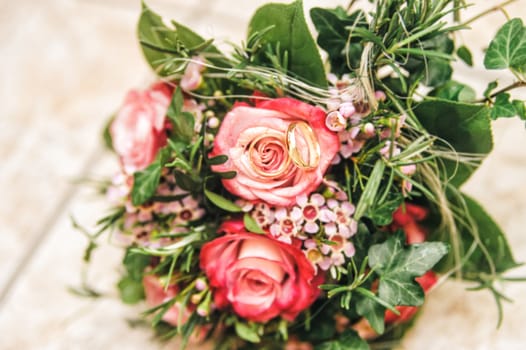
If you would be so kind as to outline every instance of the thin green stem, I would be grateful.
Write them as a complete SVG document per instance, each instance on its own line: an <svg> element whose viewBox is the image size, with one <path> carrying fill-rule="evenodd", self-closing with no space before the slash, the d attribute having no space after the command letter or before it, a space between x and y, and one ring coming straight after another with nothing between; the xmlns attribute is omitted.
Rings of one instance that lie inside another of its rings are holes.
<svg viewBox="0 0 526 350"><path fill-rule="evenodd" d="M526 87L526 81L520 80L519 80L493 93L488 97L475 102L483 103L492 101L491 100L491 99L502 93L504 93L512 90L517 88Z"/></svg>

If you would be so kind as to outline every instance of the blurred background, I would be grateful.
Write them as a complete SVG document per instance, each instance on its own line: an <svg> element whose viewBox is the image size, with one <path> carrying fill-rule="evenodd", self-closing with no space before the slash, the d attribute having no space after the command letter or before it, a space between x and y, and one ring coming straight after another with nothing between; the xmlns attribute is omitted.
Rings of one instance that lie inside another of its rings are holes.
<svg viewBox="0 0 526 350"><path fill-rule="evenodd" d="M114 159L103 150L100 132L109 115L118 107L128 89L143 86L153 79L136 41L135 24L140 12L140 0L0 0L0 199L0 349L162 349L177 348L175 343L162 344L153 339L149 328L130 327L142 308L121 305L116 292L121 254L120 249L109 246L97 250L89 270L83 269L82 254L87 242L83 236L72 228L70 216L90 228L104 212L105 204L92 188L76 184L78 179L110 176L117 167ZM524 349L526 345L526 283L505 284L501 287L514 303L504 305L505 318L501 329L497 331L497 310L491 295L485 292L465 293L466 285L452 281L431 293L422 314L402 345L406 349ZM500 120L495 126L495 150L465 187L466 191L483 203L507 233L517 261L526 261L526 131L524 123L518 120ZM236 42L243 39L250 14L265 1L199 0L149 0L148 5L167 19L172 18L195 29L200 35ZM474 31L463 33L458 39L473 48L476 65L481 66L483 50L505 19L504 13L496 12L473 24ZM495 78L506 79L506 73L481 74L481 69L468 70L459 62L457 79L483 90L487 82ZM98 299L80 298L67 290L80 284L85 273L92 286L104 296ZM519 0L507 8L510 16L526 18L526 0ZM492 0L477 0L466 18L499 3ZM332 0L315 1L305 0L305 8L346 3ZM526 268L519 268L512 272L511 276L526 276Z"/></svg>

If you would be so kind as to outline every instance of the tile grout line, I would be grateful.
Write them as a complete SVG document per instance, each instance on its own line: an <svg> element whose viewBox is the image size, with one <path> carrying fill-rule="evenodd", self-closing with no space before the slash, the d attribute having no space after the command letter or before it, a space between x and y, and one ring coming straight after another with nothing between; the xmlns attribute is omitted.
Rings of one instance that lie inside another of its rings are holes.
<svg viewBox="0 0 526 350"><path fill-rule="evenodd" d="M62 212L66 209L74 195L79 190L78 185L72 184L61 197L60 201L55 206L42 225L42 227L34 236L33 240L20 259L20 262L16 265L0 293L0 312L3 307L17 281L19 276L25 271L32 260L32 256L37 253L42 244L49 235L53 227L57 222ZM100 158L104 151L101 146L97 146L80 170L78 177L83 176L90 170L98 158Z"/></svg>

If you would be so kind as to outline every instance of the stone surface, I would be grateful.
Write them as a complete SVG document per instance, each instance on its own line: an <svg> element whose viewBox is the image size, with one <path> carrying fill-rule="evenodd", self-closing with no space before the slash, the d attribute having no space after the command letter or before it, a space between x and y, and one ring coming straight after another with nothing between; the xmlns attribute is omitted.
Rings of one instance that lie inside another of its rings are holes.
<svg viewBox="0 0 526 350"><path fill-rule="evenodd" d="M147 84L152 79L135 40L135 23L140 6L139 1L115 0L54 0L42 1L21 0L0 2L0 175L0 228L0 264L3 272L0 277L0 349L159 349L178 348L176 343L161 344L153 339L150 331L144 327L130 328L127 321L136 319L142 307L130 307L119 303L114 286L118 278L121 253L118 247L106 246L97 251L93 264L87 272L88 281L105 296L100 299L80 298L68 292L68 287L80 285L83 268L81 258L86 241L83 236L71 228L70 215L89 228L104 211L105 204L91 189L75 186L74 180L88 176L96 178L109 175L116 166L113 159L101 151L99 132L108 117L118 106L127 90ZM500 331L495 330L497 313L492 297L485 292L467 293L463 284L451 281L432 292L420 318L403 343L404 349L523 349L526 337L522 329L526 321L526 284L504 284L502 288L516 303L504 305L505 319ZM466 191L482 202L509 235L510 242L519 261L526 261L526 237L523 232L526 221L526 131L522 122L505 119L495 124L495 150L466 186ZM222 44L228 41L238 42L243 38L249 15L263 0L236 2L236 7L228 0L207 1L151 0L148 5L167 17L186 23L204 36L217 37ZM484 46L504 19L501 13L496 13L473 25L478 30L463 34L457 38L475 48L475 58L480 62ZM502 72L482 76L480 68L470 72L459 63L458 80L474 84L480 92L489 77L503 79ZM523 0L509 8L510 15L526 17L526 8ZM481 2L470 11L474 13L493 4ZM513 271L513 276L526 275L526 268ZM310 0L305 2L307 9L321 2ZM323 1L323 7L344 1Z"/></svg>

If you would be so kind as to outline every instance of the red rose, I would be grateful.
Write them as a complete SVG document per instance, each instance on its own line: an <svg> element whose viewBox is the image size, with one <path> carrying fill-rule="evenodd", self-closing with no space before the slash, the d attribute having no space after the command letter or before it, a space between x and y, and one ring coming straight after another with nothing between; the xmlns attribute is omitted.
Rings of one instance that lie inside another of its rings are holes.
<svg viewBox="0 0 526 350"><path fill-rule="evenodd" d="M202 249L200 257L200 264L207 276L214 294L214 301L218 309L223 309L231 306L236 314L248 320L259 322L265 322L275 317L280 316L287 320L291 321L302 311L309 307L319 294L318 286L321 281L315 277L315 273L313 267L298 248L275 240L263 235L254 234L242 231L225 235L205 244ZM233 225L227 227L234 228L237 226Z"/></svg>
<svg viewBox="0 0 526 350"><path fill-rule="evenodd" d="M321 109L291 98L280 98L256 103L256 108L245 105L237 105L225 116L214 142L214 146L211 156L228 155L228 162L212 167L216 172L236 171L237 175L232 179L222 179L226 189L235 195L248 200L262 201L277 206L290 206L296 204L296 196L301 194L308 195L317 188L332 160L339 148L340 143L336 134L328 130L325 124L326 113Z"/></svg>
<svg viewBox="0 0 526 350"><path fill-rule="evenodd" d="M142 170L148 166L154 160L159 149L165 145L166 141L165 122L167 110L171 100L172 92L171 88L167 85L163 83L158 83L143 91L133 90L128 93L122 106L111 125L110 130L112 138L113 147L120 158L125 172L131 174L136 171Z"/></svg>
<svg viewBox="0 0 526 350"><path fill-rule="evenodd" d="M396 210L393 215L393 221L391 225L391 230L403 229L406 236L406 240L408 244L421 243L425 241L427 233L427 230L418 223L422 221L428 216L428 209L421 206L409 203L405 203Z"/></svg>

